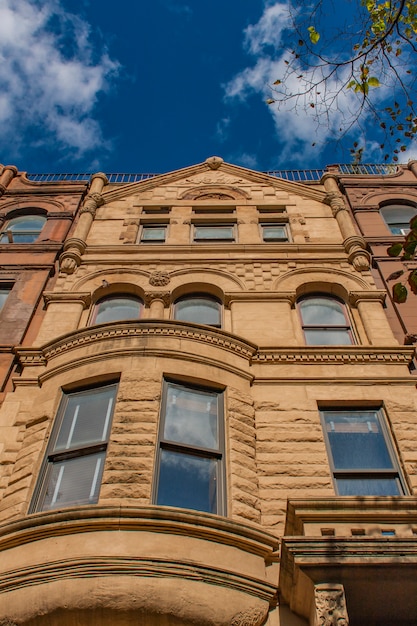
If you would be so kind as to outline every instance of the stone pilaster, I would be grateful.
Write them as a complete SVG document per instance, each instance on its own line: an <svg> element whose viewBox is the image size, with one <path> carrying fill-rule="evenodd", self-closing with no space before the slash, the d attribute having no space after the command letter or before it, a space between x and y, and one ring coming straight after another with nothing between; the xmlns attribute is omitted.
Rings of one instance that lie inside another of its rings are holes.
<svg viewBox="0 0 417 626"><path fill-rule="evenodd" d="M86 241L93 221L95 217L97 208L104 203L101 193L104 186L108 181L104 173L97 173L92 176L90 190L79 212L79 219L76 228L72 237L67 240L64 246L64 251L60 258L60 271L71 275L81 263L81 258L86 248Z"/></svg>
<svg viewBox="0 0 417 626"><path fill-rule="evenodd" d="M346 206L344 198L338 187L337 178L331 174L325 174L322 179L326 192L326 202L330 205L332 212L338 223L343 239L343 244L346 252L349 256L349 261L357 271L363 271L369 270L370 266L370 257L366 250L366 243L364 239L358 235L355 229L352 217L350 215Z"/></svg>

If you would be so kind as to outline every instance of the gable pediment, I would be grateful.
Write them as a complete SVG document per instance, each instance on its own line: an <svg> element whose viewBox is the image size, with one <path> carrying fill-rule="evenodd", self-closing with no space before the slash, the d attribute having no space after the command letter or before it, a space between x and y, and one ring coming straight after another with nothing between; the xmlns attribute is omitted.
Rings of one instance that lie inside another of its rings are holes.
<svg viewBox="0 0 417 626"><path fill-rule="evenodd" d="M325 202L325 192L311 186L296 182L292 182L242 167L226 163L218 157L212 157L202 163L154 177L143 181L117 186L110 185L102 191L102 196L105 204L133 196L145 195L143 197L162 196L169 189L168 197L177 200L237 200L241 199L245 202L252 199L257 202L263 191L271 200L294 196L298 196L320 202Z"/></svg>

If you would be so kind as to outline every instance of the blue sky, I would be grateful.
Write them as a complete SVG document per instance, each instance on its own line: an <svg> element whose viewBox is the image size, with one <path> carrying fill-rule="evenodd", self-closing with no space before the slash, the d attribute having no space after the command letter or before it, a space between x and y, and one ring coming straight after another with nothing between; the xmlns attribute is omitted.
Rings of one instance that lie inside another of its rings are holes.
<svg viewBox="0 0 417 626"><path fill-rule="evenodd" d="M165 172L200 162L212 155L220 155L227 161L259 170L321 167L330 163L349 161L349 155L330 141L330 131L322 128L318 133L314 121L302 111L284 110L280 112L265 103L271 83L282 66L286 4L272 0L152 0L117 0L0 0L0 139L2 147L0 161L30 172L78 172L102 170L108 172ZM371 153L366 161L381 160Z"/></svg>

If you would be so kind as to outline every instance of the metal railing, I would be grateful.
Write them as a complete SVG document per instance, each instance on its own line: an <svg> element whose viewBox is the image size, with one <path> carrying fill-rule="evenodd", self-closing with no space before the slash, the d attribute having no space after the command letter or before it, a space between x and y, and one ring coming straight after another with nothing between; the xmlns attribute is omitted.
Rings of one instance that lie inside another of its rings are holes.
<svg viewBox="0 0 417 626"><path fill-rule="evenodd" d="M355 175L378 176L395 174L398 170L398 164L338 164L331 167L331 170L344 175ZM273 177L280 178L293 182L318 182L326 172L330 170L326 168L319 168L315 169L270 170L263 173ZM27 176L29 180L36 182L79 182L88 181L93 173L28 173ZM146 180L154 177L158 175L157 173L110 173L106 175L110 183L118 183L123 184L136 182Z"/></svg>

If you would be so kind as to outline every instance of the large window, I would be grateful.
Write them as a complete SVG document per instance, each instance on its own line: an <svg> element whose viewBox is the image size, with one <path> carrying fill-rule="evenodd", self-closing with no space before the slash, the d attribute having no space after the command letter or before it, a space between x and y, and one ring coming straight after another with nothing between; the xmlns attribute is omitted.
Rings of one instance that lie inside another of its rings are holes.
<svg viewBox="0 0 417 626"><path fill-rule="evenodd" d="M46 221L46 217L37 215L27 215L12 219L8 222L0 235L0 243L32 243L37 239Z"/></svg>
<svg viewBox="0 0 417 626"><path fill-rule="evenodd" d="M398 466L386 430L381 410L357 409L359 410L330 410L322 411L324 430L328 446L330 462L338 494L350 496L394 496L403 495L404 491L400 477Z"/></svg>
<svg viewBox="0 0 417 626"><path fill-rule="evenodd" d="M213 513L224 514L223 477L223 438L222 394L215 391L186 386L166 381L161 416L158 458L158 467L155 491L155 500L157 504L198 510Z"/></svg>
<svg viewBox="0 0 417 626"><path fill-rule="evenodd" d="M298 304L302 321L302 325L307 345L348 345L353 343L351 329L347 317L344 305L336 299L320 295L316 295L306 297L300 300Z"/></svg>
<svg viewBox="0 0 417 626"><path fill-rule="evenodd" d="M380 212L392 234L397 235L405 235L409 233L410 229L410 220L417 215L417 210L416 208L404 205L393 205L391 206L383 207Z"/></svg>
<svg viewBox="0 0 417 626"><path fill-rule="evenodd" d="M113 384L107 386L77 393L65 394L62 400L54 430L49 444L45 465L34 508L36 510L46 510L79 505L96 503L98 499L115 399L117 386Z"/></svg>
<svg viewBox="0 0 417 626"><path fill-rule="evenodd" d="M95 307L91 323L94 324L107 323L115 321L120 321L132 319L137 319L141 316L143 305L142 301L140 299L133 296L123 295L118 295L104 298L98 301Z"/></svg>
<svg viewBox="0 0 417 626"><path fill-rule="evenodd" d="M191 296L186 296L177 300L174 306L174 316L176 320L209 325L215 327L221 327L221 305L219 301L212 297L204 295L195 294Z"/></svg>

